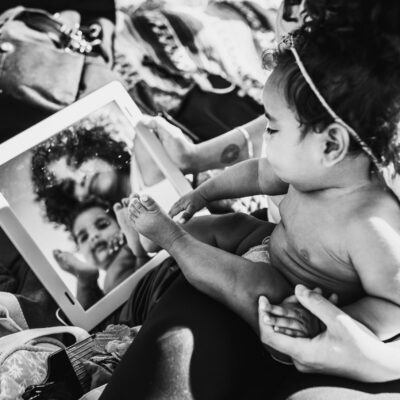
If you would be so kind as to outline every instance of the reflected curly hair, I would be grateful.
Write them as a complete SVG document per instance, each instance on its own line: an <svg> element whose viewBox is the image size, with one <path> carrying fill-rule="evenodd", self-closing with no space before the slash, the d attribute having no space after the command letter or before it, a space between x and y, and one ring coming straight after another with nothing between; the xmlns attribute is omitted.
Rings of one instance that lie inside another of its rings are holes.
<svg viewBox="0 0 400 400"><path fill-rule="evenodd" d="M125 143L113 139L110 135L116 133L109 119L104 117L93 120L87 119L72 126L34 148L31 163L31 176L37 201L42 202L47 219L51 222L67 226L70 212L77 207L79 202L74 198L72 189L57 182L48 169L49 164L66 156L67 164L77 168L85 161L96 158L102 159L123 173L129 174L130 166L130 153Z"/></svg>
<svg viewBox="0 0 400 400"><path fill-rule="evenodd" d="M308 0L305 4L305 24L293 34L296 49L308 73L327 102L343 120L351 126L371 149L376 158L384 165L392 164L395 170L400 173L400 148L398 138L398 129L400 117L400 24L400 2L396 0L388 0L384 2L377 0L324 0L314 1ZM310 130L321 131L334 121L321 104L306 82L297 65L291 51L282 47L274 55L274 62L278 78L278 84L282 85L287 103L296 113L304 134ZM356 154L362 150L352 139L350 151Z"/></svg>

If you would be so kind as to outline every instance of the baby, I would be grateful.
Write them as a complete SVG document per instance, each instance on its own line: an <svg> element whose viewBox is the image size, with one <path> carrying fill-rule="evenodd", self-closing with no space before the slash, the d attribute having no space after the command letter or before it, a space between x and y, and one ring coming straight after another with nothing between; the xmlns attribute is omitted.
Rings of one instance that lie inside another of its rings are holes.
<svg viewBox="0 0 400 400"><path fill-rule="evenodd" d="M267 158L249 160L232 167L181 198L171 209L171 217L182 211L185 221L212 200L241 197L263 193L270 195L287 194L280 206L282 221L276 226L245 215L231 215L198 217L179 226L163 212L149 196L132 196L129 206L130 219L136 230L168 251L177 261L186 278L197 288L229 306L257 330L257 298L264 294L272 303L279 304L293 292L293 286L300 283L312 288L319 287L325 295L337 294L339 303L352 316L368 327L382 339L387 339L400 332L400 321L393 320L391 310L400 304L400 210L398 201L380 178L381 163L391 163L399 170L400 155L396 148L397 125L399 121L400 67L394 40L384 40L373 32L363 32L361 39L349 31L332 32L332 28L310 22L281 45L278 51L267 58L276 65L265 86L264 105L268 124L265 137L267 144ZM289 303L284 303L270 320L278 331L296 336L314 336L319 328Z"/></svg>
<svg viewBox="0 0 400 400"><path fill-rule="evenodd" d="M109 292L122 282L144 263L148 259L145 253L138 243L138 236L130 228L128 244L119 225L126 226L126 214L118 210L118 214L114 215L103 201L92 198L82 203L71 213L68 227L76 244L78 253L83 256L83 260L77 257L72 253L59 250L54 250L54 256L61 268L77 277L78 281L77 297L79 301L87 306L97 300L92 297L100 297L104 294ZM104 285L102 290L98 287L97 280L99 276L99 270L105 271Z"/></svg>

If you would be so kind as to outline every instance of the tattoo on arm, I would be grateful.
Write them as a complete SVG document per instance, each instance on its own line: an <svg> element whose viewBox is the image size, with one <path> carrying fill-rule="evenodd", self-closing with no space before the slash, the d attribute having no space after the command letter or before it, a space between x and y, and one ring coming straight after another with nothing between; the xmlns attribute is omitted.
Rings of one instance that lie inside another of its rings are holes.
<svg viewBox="0 0 400 400"><path fill-rule="evenodd" d="M220 161L224 164L230 164L237 160L239 156L240 152L240 147L234 144L229 144L231 145L226 146L224 150L222 151Z"/></svg>

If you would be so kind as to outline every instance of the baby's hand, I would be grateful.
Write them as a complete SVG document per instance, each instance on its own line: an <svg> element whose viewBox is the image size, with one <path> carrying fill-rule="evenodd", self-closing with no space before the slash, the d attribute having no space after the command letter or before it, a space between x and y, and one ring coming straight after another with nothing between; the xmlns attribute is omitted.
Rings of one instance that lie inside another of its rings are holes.
<svg viewBox="0 0 400 400"><path fill-rule="evenodd" d="M125 237L123 233L121 232L120 232L114 236L111 240L108 245L109 250L109 254L111 255L118 252L125 243Z"/></svg>
<svg viewBox="0 0 400 400"><path fill-rule="evenodd" d="M88 283L93 281L97 281L99 274L98 269L79 259L73 254L69 252L56 249L53 253L55 259L59 265L63 270L72 274L82 281Z"/></svg>
<svg viewBox="0 0 400 400"><path fill-rule="evenodd" d="M294 296L284 300L280 305L274 305L268 304L265 308L265 313L263 319L264 323L273 327L274 331L293 337L299 337L312 338L314 337L324 330L324 327L318 318L317 318L301 305L296 300Z"/></svg>
<svg viewBox="0 0 400 400"><path fill-rule="evenodd" d="M171 208L169 212L170 217L172 218L182 212L183 212L180 218L177 222L184 223L188 221L195 213L203 208L207 205L207 201L200 192L200 191L196 189L181 197Z"/></svg>

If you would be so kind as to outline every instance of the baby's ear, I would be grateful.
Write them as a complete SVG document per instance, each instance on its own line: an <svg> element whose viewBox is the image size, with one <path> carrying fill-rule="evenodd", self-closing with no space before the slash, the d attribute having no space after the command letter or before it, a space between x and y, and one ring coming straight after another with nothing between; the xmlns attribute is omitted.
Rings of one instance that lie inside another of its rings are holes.
<svg viewBox="0 0 400 400"><path fill-rule="evenodd" d="M346 128L341 125L337 123L333 123L328 126L322 133L323 137L323 164L328 167L332 166L343 160L347 155L350 143L350 139L349 134Z"/></svg>

